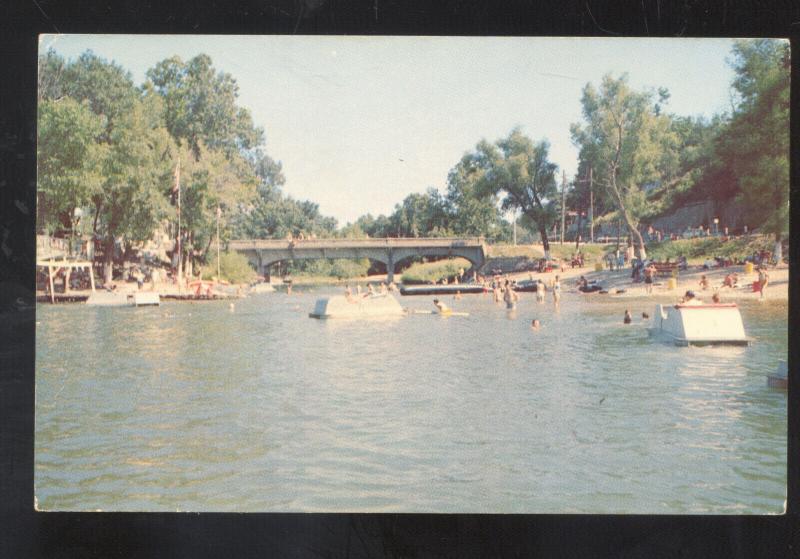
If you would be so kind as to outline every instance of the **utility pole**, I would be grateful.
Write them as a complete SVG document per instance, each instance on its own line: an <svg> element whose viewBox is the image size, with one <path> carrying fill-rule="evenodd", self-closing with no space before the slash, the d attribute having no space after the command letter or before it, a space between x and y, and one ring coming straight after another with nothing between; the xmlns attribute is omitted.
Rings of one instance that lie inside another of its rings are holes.
<svg viewBox="0 0 800 559"><path fill-rule="evenodd" d="M517 212L516 208L514 208L513 213L513 245L516 246L517 244Z"/></svg>
<svg viewBox="0 0 800 559"><path fill-rule="evenodd" d="M590 242L594 243L593 218L594 218L593 201L593 171L590 165L589 172L590 200L589 218L590 220Z"/></svg>
<svg viewBox="0 0 800 559"><path fill-rule="evenodd" d="M220 264L220 224L221 210L219 204L216 211L217 223L217 277L218 281L221 281Z"/></svg>
<svg viewBox="0 0 800 559"><path fill-rule="evenodd" d="M561 229L560 244L564 244L565 220L565 197L566 179L566 175L565 171L562 171L562 185L561 218Z"/></svg>
<svg viewBox="0 0 800 559"><path fill-rule="evenodd" d="M177 243L177 252L178 256L177 271L178 286L180 291L182 284L183 273L182 260L182 255L181 238L182 234L181 229L181 199L180 176L180 159L178 159L175 174L175 182L176 180L175 188L177 191L177 216L178 220Z"/></svg>

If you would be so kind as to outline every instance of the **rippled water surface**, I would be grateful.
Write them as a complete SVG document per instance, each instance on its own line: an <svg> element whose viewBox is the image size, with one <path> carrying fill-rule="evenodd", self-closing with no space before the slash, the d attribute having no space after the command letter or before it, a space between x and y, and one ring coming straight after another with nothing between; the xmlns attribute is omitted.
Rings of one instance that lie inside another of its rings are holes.
<svg viewBox="0 0 800 559"><path fill-rule="evenodd" d="M626 327L620 322L624 308L652 312L652 301L619 301L566 294L559 310L526 294L513 314L482 296L467 296L451 305L471 316L446 318L424 315L362 322L308 319L314 300L326 291L264 294L238 301L232 313L227 302L167 303L157 308L94 308L81 305L40 305L37 310L35 489L40 508L53 510L314 511L696 513L781 513L786 493L787 392L767 388L765 377L787 353L787 306L776 302L742 304L745 327L757 340L751 347L679 348L651 341L641 319ZM403 297L402 305L429 310L431 297ZM538 333L528 327L533 316L543 321Z"/></svg>

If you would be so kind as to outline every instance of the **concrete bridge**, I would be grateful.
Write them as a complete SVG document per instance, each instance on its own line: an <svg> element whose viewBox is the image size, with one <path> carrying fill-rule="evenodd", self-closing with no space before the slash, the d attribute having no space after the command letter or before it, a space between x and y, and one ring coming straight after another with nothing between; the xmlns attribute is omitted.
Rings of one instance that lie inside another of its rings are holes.
<svg viewBox="0 0 800 559"><path fill-rule="evenodd" d="M479 237L472 238L394 238L287 240L233 240L228 243L228 249L244 254L261 275L268 277L269 267L275 263L287 260L312 259L354 259L367 258L386 264L388 281L393 281L395 267L403 260L414 257L436 256L443 257L462 257L470 261L476 268L483 265L486 255L485 238Z"/></svg>

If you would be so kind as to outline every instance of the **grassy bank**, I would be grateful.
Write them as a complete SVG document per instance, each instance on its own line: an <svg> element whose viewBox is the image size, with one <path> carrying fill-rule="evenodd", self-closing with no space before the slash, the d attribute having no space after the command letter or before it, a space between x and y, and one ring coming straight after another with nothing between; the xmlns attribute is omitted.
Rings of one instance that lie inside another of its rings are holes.
<svg viewBox="0 0 800 559"><path fill-rule="evenodd" d="M724 241L718 237L701 238L670 241L664 241L660 243L651 243L647 244L648 257L658 261L663 261L667 258L674 260L681 256L685 256L689 261L694 263L717 256L731 259L735 261L740 261L757 251L773 249L774 241L768 236L748 236L735 238Z"/></svg>
<svg viewBox="0 0 800 559"><path fill-rule="evenodd" d="M452 277L456 275L461 267L466 271L471 267L471 263L467 260L463 258L453 258L455 259L442 260L434 262L422 263L414 264L404 271L401 280L404 283L419 283L438 282L444 277Z"/></svg>

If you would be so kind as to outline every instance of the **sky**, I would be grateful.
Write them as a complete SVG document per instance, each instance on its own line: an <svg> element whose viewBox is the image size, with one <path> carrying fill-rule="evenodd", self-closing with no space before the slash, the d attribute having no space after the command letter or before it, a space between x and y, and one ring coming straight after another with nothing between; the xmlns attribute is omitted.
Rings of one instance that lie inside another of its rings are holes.
<svg viewBox="0 0 800 559"><path fill-rule="evenodd" d="M433 37L108 35L41 35L40 52L51 49L70 59L88 50L129 70L137 86L145 81L145 72L160 61L176 54L185 61L201 53L209 54L217 70L232 74L239 86L239 104L250 110L256 125L265 129L265 152L282 163L286 181L284 192L298 199L309 199L319 204L322 214L334 216L342 226L364 214L389 214L406 195L433 187L445 192L448 171L482 139L497 141L517 125L534 140L545 139L550 142L550 159L571 177L576 173L578 151L570 139L569 125L581 121L580 93L587 82L598 85L603 75L628 73L631 85L638 90L666 87L672 95L665 110L678 115L708 116L730 110L730 84L734 74L727 62L733 41L724 39L541 38Z"/></svg>

